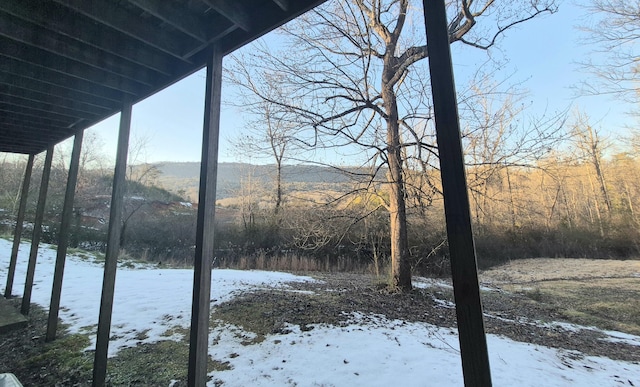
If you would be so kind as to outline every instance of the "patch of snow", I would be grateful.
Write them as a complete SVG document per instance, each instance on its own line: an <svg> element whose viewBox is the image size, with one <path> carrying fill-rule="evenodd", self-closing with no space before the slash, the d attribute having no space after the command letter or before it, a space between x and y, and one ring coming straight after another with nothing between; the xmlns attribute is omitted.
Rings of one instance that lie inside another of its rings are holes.
<svg viewBox="0 0 640 387"><path fill-rule="evenodd" d="M481 291L492 292L503 292L503 290L495 287L492 287L485 283L481 283L480 285L480 289Z"/></svg>
<svg viewBox="0 0 640 387"><path fill-rule="evenodd" d="M143 264L132 264L128 267L128 262L121 263L116 275L116 287L115 291L109 356L114 356L121 348L134 346L140 343L152 343L167 338L162 334L176 326L189 327L190 323L193 271L186 269L151 269ZM61 300L60 318L68 325L71 333L92 332L90 349L95 348L95 330L97 325L103 276L103 264L69 254L66 263ZM233 299L236 295L251 289L286 288L286 282L303 281L313 281L311 277L303 277L285 273L229 270L212 270L213 283L211 297L217 304ZM50 245L41 244L35 274L34 286L31 301L45 308L49 307L56 252ZM21 242L13 290L14 295L22 296L30 245ZM11 247L10 241L0 240L0 278L6 277Z"/></svg>
<svg viewBox="0 0 640 387"><path fill-rule="evenodd" d="M628 334L623 332L604 330L602 332L609 336L601 340L615 343L620 343L635 346L640 346L640 336Z"/></svg>
<svg viewBox="0 0 640 387"><path fill-rule="evenodd" d="M448 282L446 280L433 278L418 277L414 277L412 280L413 287L423 289L438 287L448 289L453 289L452 285Z"/></svg>
<svg viewBox="0 0 640 387"><path fill-rule="evenodd" d="M457 330L423 323L409 323L399 320L389 320L379 315L367 315L355 312L348 325L340 327L315 324L310 332L289 327L286 334L267 335L261 343L246 345L251 338L239 327L225 325L214 328L208 353L216 360L228 363L229 370L212 372L210 386L220 382L227 386L269 386L276 385L343 386L357 385L376 386L396 385L401 386L463 386ZM640 365L597 357L585 356L578 352L554 349L523 343L517 343L500 336L487 335L493 383L497 386L565 386L569 385L590 386L615 385L619 383L636 382L640 376Z"/></svg>
<svg viewBox="0 0 640 387"><path fill-rule="evenodd" d="M440 299L433 297L432 298L435 304L441 307L452 309L450 308L455 308L455 303L445 300Z"/></svg>

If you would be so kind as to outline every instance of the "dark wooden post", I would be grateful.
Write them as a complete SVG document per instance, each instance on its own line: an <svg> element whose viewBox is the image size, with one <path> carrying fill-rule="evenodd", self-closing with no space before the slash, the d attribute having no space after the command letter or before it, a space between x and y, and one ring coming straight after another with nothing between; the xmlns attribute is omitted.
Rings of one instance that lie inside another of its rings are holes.
<svg viewBox="0 0 640 387"><path fill-rule="evenodd" d="M120 238L127 157L129 141L132 107L131 102L125 102L121 114L116 159L113 182L107 243L101 299L93 373L93 386L104 386L106 379L108 349L114 296L117 261L120 248Z"/></svg>
<svg viewBox="0 0 640 387"><path fill-rule="evenodd" d="M34 227L26 277L21 308L22 315L28 315L30 310L30 303L33 284L39 244L42 232L42 223L44 215L49 179L51 170L54 147L50 146L46 152L45 161L42 175L34 224Z"/></svg>
<svg viewBox="0 0 640 387"><path fill-rule="evenodd" d="M429 57L430 74L433 97L437 140L438 144L448 238L462 361L465 386L491 386L491 377L479 288L475 250L471 224L470 211L460 134L460 130L447 24L445 0L424 0L424 11Z"/></svg>
<svg viewBox="0 0 640 387"><path fill-rule="evenodd" d="M71 157L62 215L61 224L59 233L57 253L54 274L51 299L50 303L46 337L46 341L51 341L55 339L56 335L60 301L65 263L70 231L74 199L79 168L79 163L83 137L83 130L76 132Z"/></svg>
<svg viewBox="0 0 640 387"><path fill-rule="evenodd" d="M213 238L216 192L217 166L222 76L222 63L223 55L215 45L207 61L207 79L205 99L205 108L198 208L194 270L194 280L190 337L189 363L188 370L188 386L205 386L207 378L209 316L210 310L211 264L214 252L213 243Z"/></svg>
<svg viewBox="0 0 640 387"><path fill-rule="evenodd" d="M4 296L7 298L11 297L17 259L21 238L28 194L34 160L34 154L29 155L25 171L21 192L14 237L6 285Z"/></svg>

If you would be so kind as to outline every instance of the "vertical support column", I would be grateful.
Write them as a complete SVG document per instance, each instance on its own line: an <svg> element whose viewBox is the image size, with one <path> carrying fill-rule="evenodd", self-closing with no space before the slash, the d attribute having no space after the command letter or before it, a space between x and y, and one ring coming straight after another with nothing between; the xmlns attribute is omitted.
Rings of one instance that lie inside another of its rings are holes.
<svg viewBox="0 0 640 387"><path fill-rule="evenodd" d="M433 95L437 142L438 144L450 257L463 370L465 386L491 386L491 377L479 288L475 250L471 224L470 211L460 133L460 129L448 33L445 0L423 0L426 31L429 54L430 75Z"/></svg>
<svg viewBox="0 0 640 387"><path fill-rule="evenodd" d="M121 113L116 159L110 208L110 213L102 290L93 372L92 386L104 386L106 378L108 349L111 323L117 264L117 260L120 248L120 239L123 203L126 173L127 155L128 151L132 108L132 104L126 100Z"/></svg>
<svg viewBox="0 0 640 387"><path fill-rule="evenodd" d="M198 214L197 218L196 245L194 268L194 280L192 306L188 375L188 386L205 386L207 378L208 348L208 335L210 312L211 264L214 252L213 239L216 191L218 148L222 75L222 62L223 56L218 47L214 46L207 62L207 73L201 168L200 175Z"/></svg>
<svg viewBox="0 0 640 387"><path fill-rule="evenodd" d="M20 244L26 207L31 176L34 160L34 154L29 155L26 167L22 186L20 195L20 199L16 223L13 243L8 273L6 286L4 294L5 298L11 298L12 294L12 290L18 253Z"/></svg>
<svg viewBox="0 0 640 387"><path fill-rule="evenodd" d="M47 149L45 159L38 199L31 245L24 290L21 308L21 313L28 316L30 309L30 303L33 284L39 244L42 232L42 224L45 208L47 192L49 183L49 179L51 170L54 147L52 146Z"/></svg>
<svg viewBox="0 0 640 387"><path fill-rule="evenodd" d="M81 130L76 133L71 157L64 202L63 206L61 224L59 234L57 253L54 274L51 299L50 303L46 337L46 341L51 341L55 339L57 327L60 301L65 262L70 232L74 198L75 194L83 136L83 131Z"/></svg>

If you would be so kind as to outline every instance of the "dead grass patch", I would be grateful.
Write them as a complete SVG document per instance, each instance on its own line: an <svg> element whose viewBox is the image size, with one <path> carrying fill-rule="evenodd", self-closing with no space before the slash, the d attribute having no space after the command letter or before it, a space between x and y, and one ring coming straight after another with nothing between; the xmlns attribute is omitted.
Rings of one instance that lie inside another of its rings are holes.
<svg viewBox="0 0 640 387"><path fill-rule="evenodd" d="M555 259L529 259L515 261L481 273L481 280L499 286L505 290L521 294L556 311L561 316L572 323L640 335L640 261L634 260Z"/></svg>
<svg viewBox="0 0 640 387"><path fill-rule="evenodd" d="M640 336L640 279L624 278L604 278L586 281L564 280L536 282L534 290L530 290L519 285L510 285L505 288L521 292L531 299L551 305L568 320L577 324L598 327L602 329L617 330Z"/></svg>
<svg viewBox="0 0 640 387"><path fill-rule="evenodd" d="M337 294L326 293L315 295L301 293L269 291L249 293L231 302L220 305L212 313L212 323L218 320L240 327L247 331L255 333L256 337L249 340L247 344L261 343L266 335L287 332L287 324L299 325L302 330L312 329L311 324L321 323L338 324L342 316L342 309Z"/></svg>

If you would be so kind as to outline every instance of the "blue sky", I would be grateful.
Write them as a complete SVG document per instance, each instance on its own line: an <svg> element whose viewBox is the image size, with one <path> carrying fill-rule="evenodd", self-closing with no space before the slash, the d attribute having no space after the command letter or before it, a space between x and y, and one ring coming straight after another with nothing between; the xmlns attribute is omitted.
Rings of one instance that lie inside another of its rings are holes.
<svg viewBox="0 0 640 387"><path fill-rule="evenodd" d="M501 41L495 54L507 60L496 79L510 77L508 82L519 83L530 92L527 100L532 105L526 114L541 114L546 110L550 112L564 110L570 106L579 108L587 113L597 125L613 135L622 133L634 122L626 113L632 107L612 100L608 97L581 97L576 99L576 92L570 87L588 76L579 70L578 62L586 59L591 48L584 44L584 34L576 28L586 22L585 10L571 1L562 1L558 13L530 21L507 33ZM146 153L130 161L134 163L168 161L199 161L203 114L205 74L200 71L134 106L132 122L132 141L135 142L142 138L146 139ZM242 128L242 120L235 108L223 106L222 113L219 161L248 161L238 159L229 143L229 139ZM460 83L464 82L465 76L486 59L487 54L480 50L454 46L452 50L456 79ZM104 155L112 159L115 154L118 116L114 116L90 129L97 131L105 142Z"/></svg>

